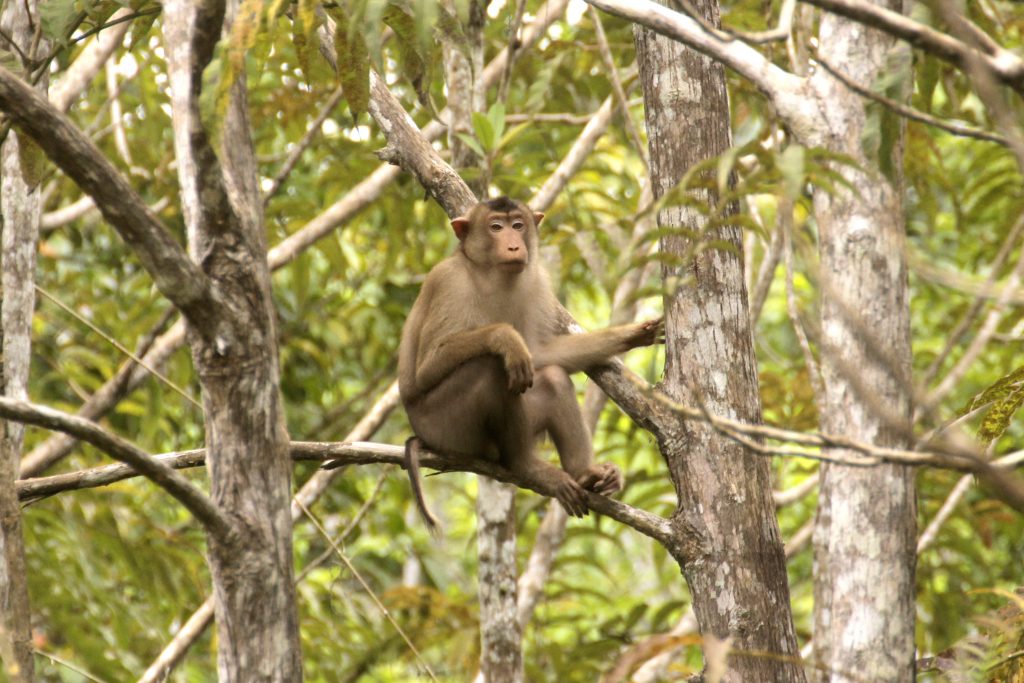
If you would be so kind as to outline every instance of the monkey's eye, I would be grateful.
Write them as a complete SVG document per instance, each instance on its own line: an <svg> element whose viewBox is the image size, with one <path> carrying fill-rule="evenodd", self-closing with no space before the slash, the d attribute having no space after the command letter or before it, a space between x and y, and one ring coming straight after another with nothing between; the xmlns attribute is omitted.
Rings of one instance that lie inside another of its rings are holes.
<svg viewBox="0 0 1024 683"><path fill-rule="evenodd" d="M490 224L490 230L496 232L500 231L503 227L504 226L500 223L494 223Z"/></svg>
<svg viewBox="0 0 1024 683"><path fill-rule="evenodd" d="M525 228L524 223L520 221L515 221L512 226L514 230L521 231Z"/></svg>

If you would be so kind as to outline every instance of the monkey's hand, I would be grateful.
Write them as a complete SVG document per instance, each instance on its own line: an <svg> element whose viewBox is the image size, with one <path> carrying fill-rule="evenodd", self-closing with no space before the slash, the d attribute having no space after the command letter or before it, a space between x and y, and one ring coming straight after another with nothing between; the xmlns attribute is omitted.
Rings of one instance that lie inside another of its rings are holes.
<svg viewBox="0 0 1024 683"><path fill-rule="evenodd" d="M623 346L622 351L626 351L634 348L656 344L664 341L664 318L660 317L652 320L622 326L623 334L622 342Z"/></svg>
<svg viewBox="0 0 1024 683"><path fill-rule="evenodd" d="M592 465L580 475L576 477L576 482L583 488L605 496L609 496L621 490L624 484L623 476L620 468L610 463Z"/></svg>
<svg viewBox="0 0 1024 683"><path fill-rule="evenodd" d="M587 515L589 511L585 501L584 488L565 472L561 473L565 476L560 477L555 486L555 496L570 517L583 517Z"/></svg>
<svg viewBox="0 0 1024 683"><path fill-rule="evenodd" d="M503 324L493 330L491 341L496 354L501 356L508 379L508 387L511 392L521 394L531 387L533 383L534 369L531 354L520 334L512 326Z"/></svg>

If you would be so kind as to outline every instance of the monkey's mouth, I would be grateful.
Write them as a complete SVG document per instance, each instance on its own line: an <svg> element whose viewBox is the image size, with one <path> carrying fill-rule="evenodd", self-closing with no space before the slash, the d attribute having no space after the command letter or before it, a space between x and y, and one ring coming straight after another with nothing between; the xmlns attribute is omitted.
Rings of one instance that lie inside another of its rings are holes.
<svg viewBox="0 0 1024 683"><path fill-rule="evenodd" d="M520 273L524 271L527 265L527 260L516 260L514 261L504 261L499 264L499 267L508 272L513 273Z"/></svg>

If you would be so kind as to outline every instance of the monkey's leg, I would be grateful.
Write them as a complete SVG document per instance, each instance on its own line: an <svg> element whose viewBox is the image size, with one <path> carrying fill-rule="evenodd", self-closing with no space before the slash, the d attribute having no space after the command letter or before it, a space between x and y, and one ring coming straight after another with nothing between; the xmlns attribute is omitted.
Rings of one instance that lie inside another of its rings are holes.
<svg viewBox="0 0 1024 683"><path fill-rule="evenodd" d="M583 487L604 495L609 495L621 490L623 483L621 469L610 463L595 465L590 433L586 426L568 373L559 366L549 366L535 372L534 387L524 395L534 436L546 431L552 438L564 469Z"/></svg>

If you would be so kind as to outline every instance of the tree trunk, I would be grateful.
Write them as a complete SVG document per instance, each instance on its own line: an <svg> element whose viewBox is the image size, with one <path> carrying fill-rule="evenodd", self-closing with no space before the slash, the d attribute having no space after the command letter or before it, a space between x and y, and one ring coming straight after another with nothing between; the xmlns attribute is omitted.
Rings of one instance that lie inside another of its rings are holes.
<svg viewBox="0 0 1024 683"><path fill-rule="evenodd" d="M476 680L489 683L523 681L522 632L517 620L517 592L515 487L484 477L479 477L477 498L478 582L481 649L480 672ZM462 26L465 40L459 44L448 42L443 45L450 118L448 138L452 167L459 171L469 171L471 175L467 183L478 200L486 198L489 174L488 161L481 158L458 137L459 132L473 137L472 114L486 111L486 91L482 80L484 61L483 29L486 19L486 7L483 0L471 0L468 5L468 22ZM456 10L451 3L447 3L451 11Z"/></svg>
<svg viewBox="0 0 1024 683"><path fill-rule="evenodd" d="M40 210L39 176L43 162L42 152L27 138L10 129L0 149L0 250L0 310L0 389L5 397L24 400L28 397L27 390L31 351L31 326L35 302L34 289ZM20 506L15 488L24 437L24 425L0 419L0 655L7 678L16 683L34 681L34 668L30 608ZM48 40L33 48L34 27L39 23L37 1L4 4L0 20L5 38L0 40L8 54L18 54L7 42L8 37L23 54L33 57L48 50ZM45 92L48 81L45 73L37 87Z"/></svg>
<svg viewBox="0 0 1024 683"><path fill-rule="evenodd" d="M221 147L215 157L199 119L198 88L192 86L199 58L195 44L220 37L220 31L210 27L211 12L197 20L197 5L186 0L164 2L163 26L172 86L172 110L179 178L190 249L229 310L232 328L212 340L188 326L193 359L202 388L212 499L243 531L230 542L210 541L209 561L213 578L218 639L218 668L220 681L301 681L302 671L293 570L290 504L291 465L288 455L288 438L280 396L276 326L271 299L262 210L248 120L244 73L235 82L224 122ZM199 34L216 30L214 37Z"/></svg>
<svg viewBox="0 0 1024 683"><path fill-rule="evenodd" d="M705 425L680 421L659 439L679 499L679 507L672 519L679 541L672 551L688 582L700 631L707 637L731 638L731 648L739 652L771 652L774 656L731 656L726 681L804 681L803 669L790 658L798 658L783 549L772 502L768 462ZM755 423L762 420L743 269L741 232L738 228L721 228L708 235L706 239L728 241L736 250L704 249L693 255L694 242L679 236L663 237L662 250L684 259L686 266L666 265L663 274L670 289L665 297L667 335L665 392L677 400L702 403L712 413ZM637 28L636 39L644 97L654 191L658 198L673 187L693 164L723 152L731 146L729 109L723 66L685 47L643 28ZM660 211L659 226L703 232L703 218L682 206ZM716 0L698 0L693 3L709 22L720 23Z"/></svg>
<svg viewBox="0 0 1024 683"><path fill-rule="evenodd" d="M814 202L820 245L822 304L822 365L825 393L821 428L827 433L844 435L879 446L910 447L910 358L909 305L902 197L902 125L894 124L899 140L890 154L892 173L888 179L880 172L878 160L866 157L861 141L865 126L865 102L821 70L810 80L819 102L827 102L828 132L820 144L854 158L865 172L841 169L858 194L839 189L835 194L816 192ZM872 680L909 682L914 676L916 507L913 469L888 464L864 469L823 464L814 542L815 570L814 646L820 681ZM824 13L819 36L821 54L831 64L841 64L849 77L860 83L874 83L896 41L854 22ZM886 5L898 11L901 3L890 0Z"/></svg>

